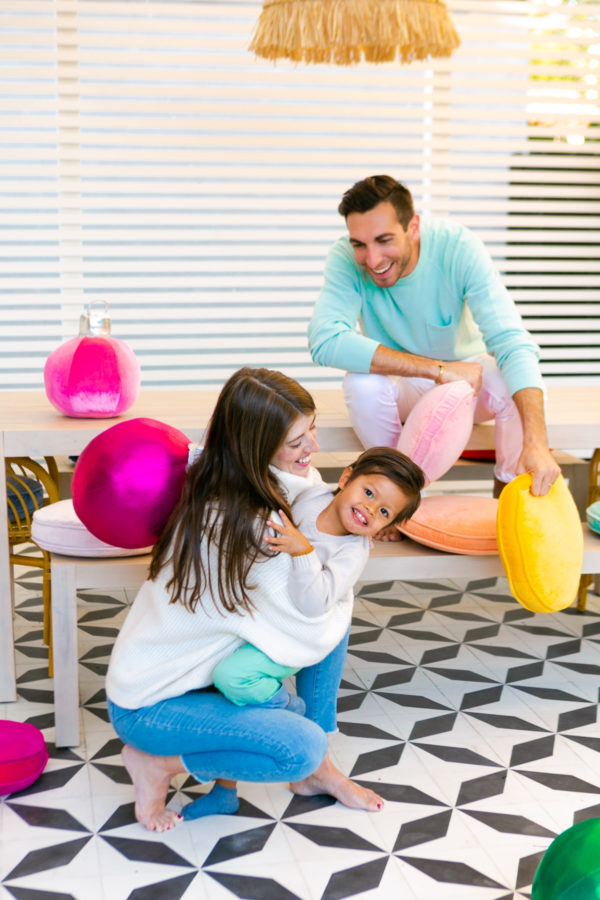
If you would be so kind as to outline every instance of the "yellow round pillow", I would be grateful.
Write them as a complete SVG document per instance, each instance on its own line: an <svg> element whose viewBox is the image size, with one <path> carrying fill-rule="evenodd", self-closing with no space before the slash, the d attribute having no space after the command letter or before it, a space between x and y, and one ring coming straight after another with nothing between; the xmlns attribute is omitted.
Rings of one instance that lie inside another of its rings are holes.
<svg viewBox="0 0 600 900"><path fill-rule="evenodd" d="M545 496L533 496L530 491L532 481L530 473L518 476L503 489L499 497L497 523L497 541L499 553L513 594L522 605L533 612L554 612L569 607L577 593L583 562L583 532L578 511L562 474Z"/></svg>

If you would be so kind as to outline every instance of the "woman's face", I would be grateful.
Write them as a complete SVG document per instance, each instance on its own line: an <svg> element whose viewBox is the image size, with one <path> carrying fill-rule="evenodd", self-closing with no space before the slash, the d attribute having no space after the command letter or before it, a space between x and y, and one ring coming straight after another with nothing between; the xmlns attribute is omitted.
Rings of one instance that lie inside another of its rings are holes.
<svg viewBox="0 0 600 900"><path fill-rule="evenodd" d="M272 465L283 471L306 477L308 473L311 461L311 454L320 450L316 440L316 431L315 414L300 415L292 424L279 448L273 456Z"/></svg>

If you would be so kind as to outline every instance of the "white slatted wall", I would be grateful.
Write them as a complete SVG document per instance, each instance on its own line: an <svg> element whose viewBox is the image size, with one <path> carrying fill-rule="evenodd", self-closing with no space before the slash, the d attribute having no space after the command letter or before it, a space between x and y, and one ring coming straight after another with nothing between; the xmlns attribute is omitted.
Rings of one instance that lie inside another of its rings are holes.
<svg viewBox="0 0 600 900"><path fill-rule="evenodd" d="M463 45L450 59L424 64L344 67L276 65L255 59L246 49L261 6L253 0L171 2L155 0L0 0L0 388L40 388L45 357L63 340L75 334L82 303L99 297L110 302L114 335L128 341L141 359L144 386L217 386L241 364L277 367L313 387L339 385L341 372L313 366L306 348L305 328L319 288L325 254L345 226L335 210L344 189L363 176L386 171L410 185L420 213L455 216L482 236L543 350L543 372L556 379L600 380L599 154L600 3L547 0L447 0Z"/></svg>

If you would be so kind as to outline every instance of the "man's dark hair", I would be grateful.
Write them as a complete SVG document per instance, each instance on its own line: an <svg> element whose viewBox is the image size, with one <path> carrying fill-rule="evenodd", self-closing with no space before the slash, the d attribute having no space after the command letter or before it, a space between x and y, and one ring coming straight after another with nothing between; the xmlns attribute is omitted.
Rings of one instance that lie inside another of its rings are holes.
<svg viewBox="0 0 600 900"><path fill-rule="evenodd" d="M389 175L374 175L358 182L345 192L337 210L345 219L351 213L366 213L382 202L389 202L393 205L399 222L405 230L415 214L412 196L408 189Z"/></svg>

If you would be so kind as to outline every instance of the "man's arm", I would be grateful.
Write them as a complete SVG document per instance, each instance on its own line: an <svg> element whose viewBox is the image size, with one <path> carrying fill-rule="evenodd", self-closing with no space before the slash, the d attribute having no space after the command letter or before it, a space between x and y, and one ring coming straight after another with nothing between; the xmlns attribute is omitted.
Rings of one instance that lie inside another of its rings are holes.
<svg viewBox="0 0 600 900"><path fill-rule="evenodd" d="M476 362L456 361L448 362L394 350L383 345L379 344L374 353L369 371L374 374L428 378L441 384L459 380L465 380L472 386L476 394L480 392L482 379L482 365Z"/></svg>
<svg viewBox="0 0 600 900"><path fill-rule="evenodd" d="M531 472L532 482L531 492L535 495L546 495L560 474L560 469L549 450L547 436L543 404L543 396L542 391L536 388L525 388L516 392L513 397L521 418L523 429L523 449L517 467L517 473Z"/></svg>

